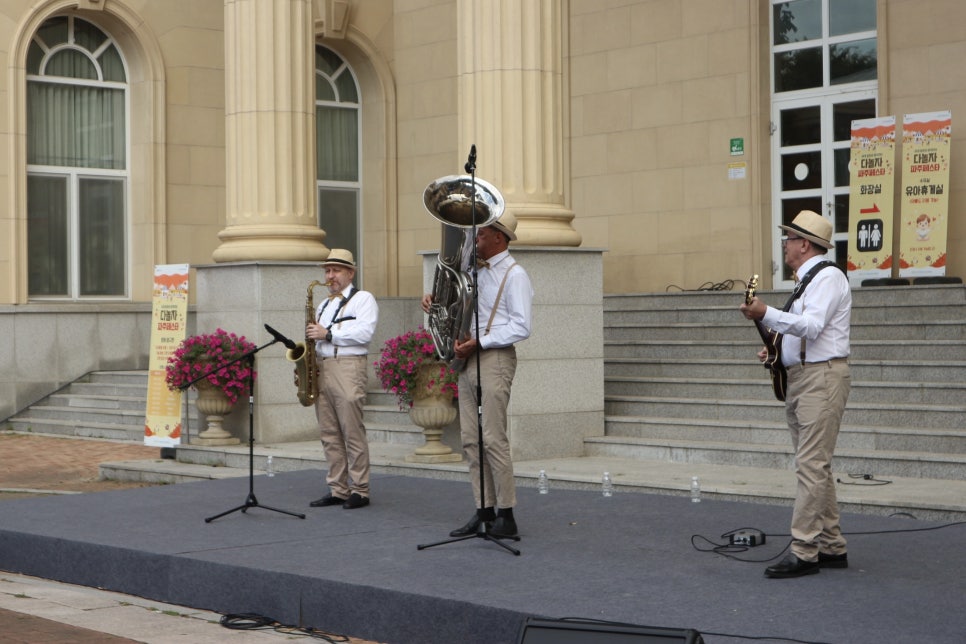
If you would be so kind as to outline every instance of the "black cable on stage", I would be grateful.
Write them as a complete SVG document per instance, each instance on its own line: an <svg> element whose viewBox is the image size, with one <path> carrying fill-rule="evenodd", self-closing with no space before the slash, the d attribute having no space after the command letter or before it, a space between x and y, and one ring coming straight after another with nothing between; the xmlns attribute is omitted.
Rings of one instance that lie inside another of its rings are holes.
<svg viewBox="0 0 966 644"><path fill-rule="evenodd" d="M271 618L253 613L240 613L238 614L226 614L221 617L220 624L224 627L234 630L273 630L280 633L290 635L301 635L318 639L335 644L349 642L348 636L329 633L312 627L300 627L282 624Z"/></svg>
<svg viewBox="0 0 966 644"><path fill-rule="evenodd" d="M709 552L721 555L739 562L756 563L764 563L776 559L789 549L791 541L776 555L770 558L753 560L733 556L739 553L746 552L751 546L733 544L729 542L721 544L713 541L702 535L695 534L691 536L691 546L700 552ZM966 525L966 521L960 521L927 527L883 530L875 531L849 532L842 531L843 536L903 534L904 533L933 531L962 525ZM754 528L745 527L732 530L722 534L720 538L726 539L736 532L744 530L758 530ZM711 545L710 549L699 547L695 541L699 539ZM791 537L791 534L769 534L768 537ZM906 513L896 513L914 518L915 517Z"/></svg>
<svg viewBox="0 0 966 644"><path fill-rule="evenodd" d="M856 481L857 482L844 481L840 478L836 478L836 482L840 484L847 485L872 486L881 485L887 485L892 483L894 481L882 479L876 479L873 474L853 474L849 473L848 477L852 479L861 479L864 483Z"/></svg>

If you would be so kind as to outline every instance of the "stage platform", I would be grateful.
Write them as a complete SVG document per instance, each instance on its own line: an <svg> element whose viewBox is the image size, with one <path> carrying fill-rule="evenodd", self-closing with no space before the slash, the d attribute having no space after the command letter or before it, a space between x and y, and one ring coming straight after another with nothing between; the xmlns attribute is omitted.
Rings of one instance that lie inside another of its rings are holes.
<svg viewBox="0 0 966 644"><path fill-rule="evenodd" d="M322 471L313 469L254 477L255 496L262 506L204 521L245 503L250 488L247 477L102 493L13 500L0 504L0 570L69 582L222 613L256 613L281 621L388 643L514 643L527 617L580 618L698 631L706 643L729 643L769 637L808 642L846 643L921 642L959 644L966 629L966 613L963 609L966 525L845 513L842 523L850 542L850 568L789 580L765 579L763 568L787 546L790 507L709 499L694 504L685 496L618 493L607 499L596 491L557 489L540 496L534 488L519 488L516 513L521 533L518 557L493 542L476 538L419 550L416 546L441 541L473 513L469 482L374 474L371 505L365 509L309 508L307 503L323 494ZM766 534L766 544L727 556L707 551L728 531L753 527ZM306 514L303 520L268 508Z"/></svg>

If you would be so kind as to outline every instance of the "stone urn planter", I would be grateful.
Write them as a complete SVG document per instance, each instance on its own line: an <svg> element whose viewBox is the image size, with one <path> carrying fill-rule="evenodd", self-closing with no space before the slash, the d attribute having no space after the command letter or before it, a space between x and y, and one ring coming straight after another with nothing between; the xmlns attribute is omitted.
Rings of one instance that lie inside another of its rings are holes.
<svg viewBox="0 0 966 644"><path fill-rule="evenodd" d="M458 412L452 394L441 392L438 387L434 388L429 385L430 381L437 378L443 362L429 362L419 366L413 397L413 403L409 412L410 418L414 424L422 428L425 441L424 445L419 447L410 455L406 457L406 462L427 463L460 462L463 457L441 441L445 427L457 418Z"/></svg>
<svg viewBox="0 0 966 644"><path fill-rule="evenodd" d="M222 389L209 383L204 379L195 384L198 395L195 403L197 410L205 416L207 427L190 442L194 444L207 445L226 445L240 443L239 439L232 436L223 426L224 416L231 412L233 404Z"/></svg>

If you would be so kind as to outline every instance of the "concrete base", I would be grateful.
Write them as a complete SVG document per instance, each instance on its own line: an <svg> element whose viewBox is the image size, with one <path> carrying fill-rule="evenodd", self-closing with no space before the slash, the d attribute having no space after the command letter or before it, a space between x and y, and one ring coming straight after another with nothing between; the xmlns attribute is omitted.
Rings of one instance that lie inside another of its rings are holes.
<svg viewBox="0 0 966 644"><path fill-rule="evenodd" d="M235 445L240 443L239 439L234 437L209 439L196 437L190 440L190 445L207 446L214 446Z"/></svg>
<svg viewBox="0 0 966 644"><path fill-rule="evenodd" d="M455 453L448 453L450 454L430 455L410 454L405 457L405 461L411 463L433 464L444 463L454 463L462 461L462 455Z"/></svg>

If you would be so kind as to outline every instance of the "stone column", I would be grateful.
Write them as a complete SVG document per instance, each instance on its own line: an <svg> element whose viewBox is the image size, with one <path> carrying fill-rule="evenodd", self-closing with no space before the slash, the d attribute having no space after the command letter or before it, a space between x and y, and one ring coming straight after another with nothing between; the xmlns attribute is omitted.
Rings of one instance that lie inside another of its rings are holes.
<svg viewBox="0 0 966 644"><path fill-rule="evenodd" d="M329 253L323 242L325 234L318 226L315 209L314 80L314 46L312 0L289 0L285 2L266 2L262 0L225 0L226 155L227 225L219 234L222 243L212 256L217 263L254 260L313 261L324 259Z"/></svg>
<svg viewBox="0 0 966 644"><path fill-rule="evenodd" d="M507 208L518 218L517 245L556 246L579 246L582 238L571 226L574 214L565 204L565 179L569 172L569 161L565 141L568 113L567 78L565 74L566 39L569 4L566 0L458 0L459 133L460 148L468 153L473 143L478 149L477 175L495 185L505 197Z"/></svg>

